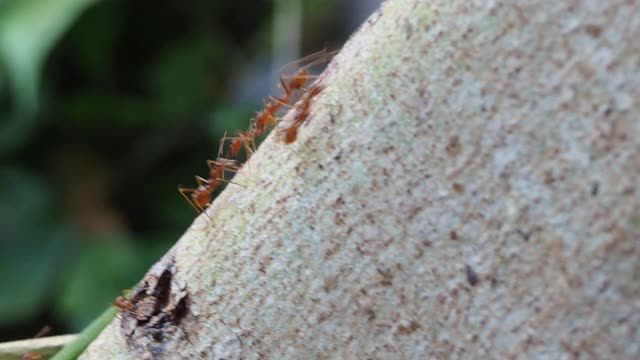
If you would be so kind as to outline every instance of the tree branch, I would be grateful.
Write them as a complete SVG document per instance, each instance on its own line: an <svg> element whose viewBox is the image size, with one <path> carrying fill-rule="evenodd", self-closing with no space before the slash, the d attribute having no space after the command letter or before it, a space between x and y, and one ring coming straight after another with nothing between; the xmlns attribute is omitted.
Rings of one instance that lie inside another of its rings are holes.
<svg viewBox="0 0 640 360"><path fill-rule="evenodd" d="M638 121L640 90L640 44L633 36L640 33L638 1L494 2L390 0L366 22L338 54L320 81L325 85L295 143L286 146L273 132L233 180L244 187L230 185L149 273L134 292L135 310L122 313L85 352L82 359L125 358L339 358L548 357L637 358L640 354L640 314L636 300L640 294L640 206L637 177L640 172L640 129Z"/></svg>

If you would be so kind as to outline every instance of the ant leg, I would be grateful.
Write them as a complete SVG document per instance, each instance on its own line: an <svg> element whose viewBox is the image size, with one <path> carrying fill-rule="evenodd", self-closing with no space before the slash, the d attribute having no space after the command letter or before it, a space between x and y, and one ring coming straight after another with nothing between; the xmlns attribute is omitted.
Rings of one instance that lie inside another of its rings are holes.
<svg viewBox="0 0 640 360"><path fill-rule="evenodd" d="M241 134L240 136L232 137L225 136L222 140L224 141L227 140L236 140L240 142L238 142L232 141L231 146L231 155L235 157L236 156L238 155L242 146L248 140L246 139L248 135ZM248 152L247 157L249 157L252 153L253 152Z"/></svg>
<svg viewBox="0 0 640 360"><path fill-rule="evenodd" d="M282 76L281 76L279 80L279 85L282 89L284 91L284 95L286 98L290 97L291 93L291 91L288 86L284 80Z"/></svg>
<svg viewBox="0 0 640 360"><path fill-rule="evenodd" d="M227 137L227 133L226 130L221 140L220 141L219 148L218 152L217 157L221 157L219 156L223 153L224 147L224 141Z"/></svg>
<svg viewBox="0 0 640 360"><path fill-rule="evenodd" d="M197 181L198 186L204 186L209 184L210 182L210 180L208 180L196 175L195 177L196 183Z"/></svg>
<svg viewBox="0 0 640 360"><path fill-rule="evenodd" d="M245 188L247 187L243 185L232 181L231 180L227 180L222 178L218 178L217 180L232 184L243 187L244 188Z"/></svg>
<svg viewBox="0 0 640 360"><path fill-rule="evenodd" d="M224 145L227 140L233 140L233 138L228 136L226 131L223 137L220 141L220 148L222 148L224 153ZM233 144L232 142L230 151L232 156L236 156L237 154L236 155L233 148Z"/></svg>
<svg viewBox="0 0 640 360"><path fill-rule="evenodd" d="M196 191L197 191L197 189L191 188L182 188L179 184L178 189L178 190L183 197L189 204L198 214L203 213L204 213L207 218L212 221L213 221L211 217L207 214L204 207L198 204L195 200L191 199L187 196L186 197L186 193L192 193Z"/></svg>
<svg viewBox="0 0 640 360"><path fill-rule="evenodd" d="M245 186L240 184L224 178L224 172L227 171L236 172L240 169L240 165L236 165L234 160L222 158L217 159L219 160L208 160L206 161L212 173L215 168L220 168L224 171L221 173L221 177L218 177L208 180L208 183L210 183L214 180L229 183L240 186L245 187Z"/></svg>
<svg viewBox="0 0 640 360"><path fill-rule="evenodd" d="M289 108L293 108L293 106L289 104L278 98L276 98L272 96L270 96L269 99L281 105Z"/></svg>
<svg viewBox="0 0 640 360"><path fill-rule="evenodd" d="M218 157L216 160L207 160L207 164L210 170L210 171L215 169L215 167L220 167L224 169L226 171L230 171L234 172L238 171L241 167L242 166L238 164L236 160Z"/></svg>
<svg viewBox="0 0 640 360"><path fill-rule="evenodd" d="M287 75L283 76L283 78L288 79L305 79L303 80L315 79L319 78L319 75L305 74L307 75Z"/></svg>
<svg viewBox="0 0 640 360"><path fill-rule="evenodd" d="M301 63L308 62L304 67L307 68L314 65L324 62L329 61L327 60L331 58L340 50L336 50L328 51L325 47L324 49L301 58L286 64L280 68L281 74L285 68Z"/></svg>
<svg viewBox="0 0 640 360"><path fill-rule="evenodd" d="M244 146L247 153L247 158L251 156L255 151L255 135L249 133L245 134L246 133L241 133L239 136L235 137L228 137L227 139L239 140Z"/></svg>
<svg viewBox="0 0 640 360"><path fill-rule="evenodd" d="M178 190L179 192L194 210L198 213L200 213L204 211L204 209L202 208L186 195L188 193L192 193L198 189L188 188L182 188L179 184L178 186Z"/></svg>

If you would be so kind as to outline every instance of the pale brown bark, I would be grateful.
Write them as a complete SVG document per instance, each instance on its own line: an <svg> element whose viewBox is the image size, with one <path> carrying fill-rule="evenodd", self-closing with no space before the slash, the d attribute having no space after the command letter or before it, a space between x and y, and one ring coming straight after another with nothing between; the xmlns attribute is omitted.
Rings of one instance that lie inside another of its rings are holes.
<svg viewBox="0 0 640 360"><path fill-rule="evenodd" d="M163 271L170 280L172 293L155 318L163 332L155 338L135 318L145 314L123 314L89 347L82 359L127 358L369 358L640 358L640 193L637 187L640 170L640 21L639 1L537 1L496 4L491 2L390 0L360 28L330 65L322 81L326 85L296 143L286 146L273 133L234 180L245 187L229 186L208 210L210 219L201 215L166 257L146 277L150 294Z"/></svg>

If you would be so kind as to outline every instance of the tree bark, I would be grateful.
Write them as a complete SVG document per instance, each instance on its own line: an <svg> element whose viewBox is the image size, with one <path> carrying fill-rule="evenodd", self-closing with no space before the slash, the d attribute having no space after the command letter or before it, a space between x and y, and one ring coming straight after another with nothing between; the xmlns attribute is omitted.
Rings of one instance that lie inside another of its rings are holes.
<svg viewBox="0 0 640 360"><path fill-rule="evenodd" d="M550 1L504 2L389 0L365 22L328 67L320 80L325 87L313 104L296 142L286 146L275 130L233 180L243 186L229 185L204 215L199 217L171 251L152 269L134 293L135 310L124 311L83 354L82 359L123 358L574 358L640 358L640 193L637 187L640 170L640 40L640 1Z"/></svg>

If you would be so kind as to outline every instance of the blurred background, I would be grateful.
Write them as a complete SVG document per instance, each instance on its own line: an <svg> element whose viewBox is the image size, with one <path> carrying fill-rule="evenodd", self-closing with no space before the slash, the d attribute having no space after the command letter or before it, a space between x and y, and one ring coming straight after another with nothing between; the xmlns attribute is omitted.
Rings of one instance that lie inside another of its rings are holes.
<svg viewBox="0 0 640 360"><path fill-rule="evenodd" d="M123 291L137 282L149 267L175 243L197 214L176 191L177 184L194 185L193 175L207 175L205 160L215 156L222 134L246 128L253 113L261 108L263 97L280 94L276 86L280 68L285 64L322 48L337 49L379 5L379 0L300 0L246 1L210 0L177 1L73 0L0 0L0 341L31 338L46 325L53 329L49 335L76 332L98 315Z"/></svg>

